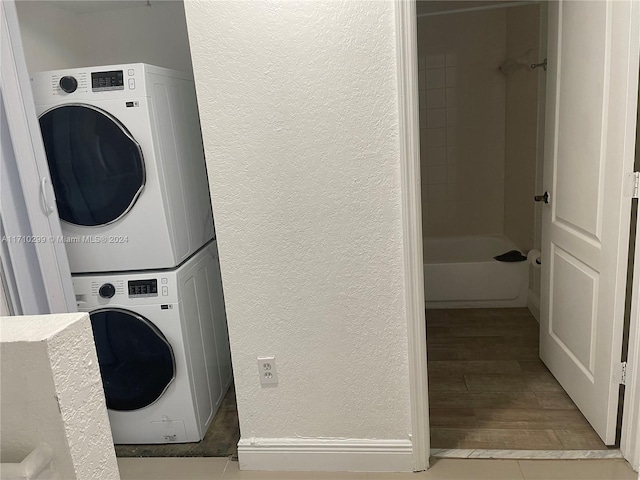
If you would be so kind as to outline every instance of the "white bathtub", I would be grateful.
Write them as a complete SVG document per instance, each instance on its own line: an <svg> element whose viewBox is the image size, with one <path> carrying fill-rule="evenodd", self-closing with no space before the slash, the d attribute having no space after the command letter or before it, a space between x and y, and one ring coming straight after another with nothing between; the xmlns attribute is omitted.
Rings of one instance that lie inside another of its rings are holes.
<svg viewBox="0 0 640 480"><path fill-rule="evenodd" d="M493 257L518 248L505 236L492 236L433 237L424 239L424 274L425 296L427 308L486 308L525 307L527 303L529 263L525 261L511 263L495 261Z"/></svg>

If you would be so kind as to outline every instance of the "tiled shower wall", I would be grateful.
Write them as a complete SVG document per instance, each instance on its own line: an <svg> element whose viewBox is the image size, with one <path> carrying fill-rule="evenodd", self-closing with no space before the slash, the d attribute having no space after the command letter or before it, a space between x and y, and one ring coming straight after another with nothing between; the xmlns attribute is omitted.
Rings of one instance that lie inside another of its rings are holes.
<svg viewBox="0 0 640 480"><path fill-rule="evenodd" d="M505 164L505 234L516 244L519 249L527 251L540 245L535 245L535 204L532 199L535 194L538 133L538 82L546 75L542 69L532 70L526 67L517 69L508 75L506 81L506 141ZM514 8L507 8L507 31L506 42L508 59L517 59L526 64L541 62L543 55L539 55L540 5L533 4Z"/></svg>
<svg viewBox="0 0 640 480"><path fill-rule="evenodd" d="M489 10L418 18L418 32L421 162L423 227L423 236L436 236L486 234L504 233L505 128L505 76L496 69L506 57L506 9Z"/></svg>

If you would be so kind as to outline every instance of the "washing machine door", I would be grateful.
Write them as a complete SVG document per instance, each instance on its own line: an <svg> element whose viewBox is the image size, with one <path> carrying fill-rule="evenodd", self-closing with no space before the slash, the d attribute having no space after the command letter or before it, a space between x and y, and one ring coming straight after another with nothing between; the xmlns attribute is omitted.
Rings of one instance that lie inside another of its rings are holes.
<svg viewBox="0 0 640 480"><path fill-rule="evenodd" d="M145 318L130 311L119 309L102 309L91 312L90 316L106 400L107 408L120 411L136 410L151 405L161 397L175 377L175 360L173 350L165 337L155 325Z"/></svg>
<svg viewBox="0 0 640 480"><path fill-rule="evenodd" d="M133 206L144 188L145 180L145 169L141 147L124 126L114 116L94 106L75 104L65 104L48 110L41 115L39 119L60 218L68 223L84 226L97 226L109 224L124 216Z"/></svg>

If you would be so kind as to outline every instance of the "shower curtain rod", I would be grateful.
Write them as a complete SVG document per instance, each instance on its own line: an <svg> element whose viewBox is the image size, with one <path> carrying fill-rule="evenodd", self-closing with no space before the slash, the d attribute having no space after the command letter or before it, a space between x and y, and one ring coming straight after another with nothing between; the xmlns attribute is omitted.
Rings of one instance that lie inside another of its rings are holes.
<svg viewBox="0 0 640 480"><path fill-rule="evenodd" d="M532 1L528 1L514 2L504 3L493 5L488 5L477 7L472 7L448 10L444 11L418 14L417 18L436 16L452 14L457 13L463 13L475 11L491 10L494 9L516 7L535 4L539 4L541 0L534 0Z"/></svg>

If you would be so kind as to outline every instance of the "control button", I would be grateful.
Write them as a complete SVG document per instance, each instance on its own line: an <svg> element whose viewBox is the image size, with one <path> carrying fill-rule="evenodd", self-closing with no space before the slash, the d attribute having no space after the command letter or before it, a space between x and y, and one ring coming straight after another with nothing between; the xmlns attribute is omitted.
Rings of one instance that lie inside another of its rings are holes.
<svg viewBox="0 0 640 480"><path fill-rule="evenodd" d="M162 284L166 284L168 283L168 279L166 278L162 278L161 281Z"/></svg>
<svg viewBox="0 0 640 480"><path fill-rule="evenodd" d="M128 76L134 76L134 69L128 69Z"/></svg>
<svg viewBox="0 0 640 480"><path fill-rule="evenodd" d="M116 291L115 287L110 283L106 283L101 286L98 293L99 293L100 297L105 298L111 298L115 295Z"/></svg>
<svg viewBox="0 0 640 480"><path fill-rule="evenodd" d="M72 76L64 76L59 80L59 85L62 90L67 93L71 93L77 90L78 84L77 80Z"/></svg>
<svg viewBox="0 0 640 480"><path fill-rule="evenodd" d="M167 286L163 286L162 289L162 296L168 296L168 288Z"/></svg>
<svg viewBox="0 0 640 480"><path fill-rule="evenodd" d="M136 89L135 88L135 80L134 78L130 78L128 81L128 86L130 90Z"/></svg>

